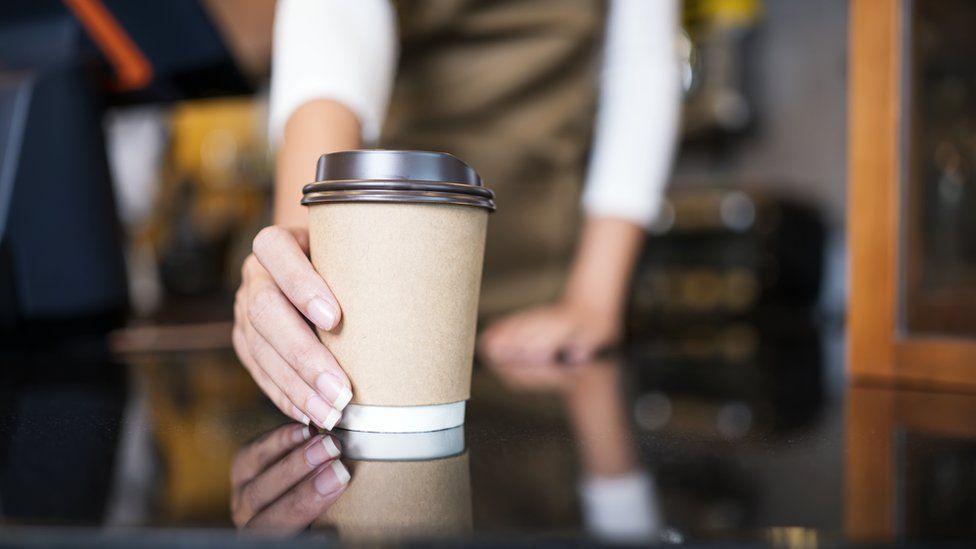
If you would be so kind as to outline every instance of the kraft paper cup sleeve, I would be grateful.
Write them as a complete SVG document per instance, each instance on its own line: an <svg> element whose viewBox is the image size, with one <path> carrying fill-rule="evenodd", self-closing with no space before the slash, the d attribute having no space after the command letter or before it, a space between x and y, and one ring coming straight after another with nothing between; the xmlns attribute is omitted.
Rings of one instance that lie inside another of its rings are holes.
<svg viewBox="0 0 976 549"><path fill-rule="evenodd" d="M353 404L385 406L416 406L457 402L469 399L476 330L476 323L488 212L482 208L435 204L334 203L310 206L311 259L316 269L329 284L342 309L342 320L335 330L318 334L348 375L353 385Z"/></svg>

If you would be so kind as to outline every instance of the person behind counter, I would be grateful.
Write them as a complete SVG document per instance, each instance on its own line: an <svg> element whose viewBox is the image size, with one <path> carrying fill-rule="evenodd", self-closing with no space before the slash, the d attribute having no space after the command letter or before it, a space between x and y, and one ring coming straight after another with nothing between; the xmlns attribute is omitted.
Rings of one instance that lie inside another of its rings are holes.
<svg viewBox="0 0 976 549"><path fill-rule="evenodd" d="M324 153L370 146L450 152L474 166L496 192L498 209L489 226L480 314L487 326L479 338L479 355L488 362L549 362L559 355L579 362L620 338L627 287L648 224L657 212L674 147L680 96L678 62L674 47L678 18L676 0L545 0L499 3L476 0L444 0L395 4L385 0L281 0L276 12L269 131L277 154L274 223L255 236L252 254L245 261L235 304L234 347L241 360L260 387L288 417L332 429L352 396L348 378L305 320L326 331L338 325L343 309L308 260L307 214L300 204L302 186L310 181L317 157Z"/></svg>

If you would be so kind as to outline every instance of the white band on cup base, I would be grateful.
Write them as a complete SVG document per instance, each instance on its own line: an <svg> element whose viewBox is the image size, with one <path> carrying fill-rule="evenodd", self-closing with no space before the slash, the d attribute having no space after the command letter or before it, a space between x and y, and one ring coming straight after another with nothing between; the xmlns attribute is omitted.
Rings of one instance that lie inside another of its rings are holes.
<svg viewBox="0 0 976 549"><path fill-rule="evenodd" d="M382 433L339 430L333 432L342 443L341 454L343 458L361 461L411 461L439 459L461 454L465 449L463 425L453 428L431 432L413 433Z"/></svg>
<svg viewBox="0 0 976 549"><path fill-rule="evenodd" d="M444 404L420 406L386 406L348 405L343 411L342 420L336 425L344 430L385 433L411 433L437 431L463 425L466 401Z"/></svg>

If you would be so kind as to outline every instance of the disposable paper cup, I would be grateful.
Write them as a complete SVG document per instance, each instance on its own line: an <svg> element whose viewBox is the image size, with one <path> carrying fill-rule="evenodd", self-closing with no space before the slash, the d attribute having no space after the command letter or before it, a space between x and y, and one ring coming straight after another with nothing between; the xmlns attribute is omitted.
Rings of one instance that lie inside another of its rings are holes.
<svg viewBox="0 0 976 549"><path fill-rule="evenodd" d="M342 495L316 523L320 526L334 526L343 541L391 541L398 540L466 537L472 530L472 511L468 457L464 447L463 427L428 433L366 433L337 430L336 434L342 443L342 459L351 473L350 483Z"/></svg>
<svg viewBox="0 0 976 549"><path fill-rule="evenodd" d="M369 150L325 154L319 159L316 182L305 187L302 203L309 206L311 262L331 287L342 308L342 320L336 329L318 334L352 381L353 398L338 426L355 431L388 432L424 432L455 427L464 423L465 402L469 397L487 219L494 207L493 196L473 169L451 155L433 152Z"/></svg>

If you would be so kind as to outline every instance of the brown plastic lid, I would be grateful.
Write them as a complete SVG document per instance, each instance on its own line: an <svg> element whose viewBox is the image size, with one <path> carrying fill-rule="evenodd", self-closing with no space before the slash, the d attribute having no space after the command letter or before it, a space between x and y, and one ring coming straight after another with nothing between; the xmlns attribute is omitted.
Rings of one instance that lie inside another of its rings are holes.
<svg viewBox="0 0 976 549"><path fill-rule="evenodd" d="M302 205L342 202L379 202L434 203L473 206L495 211L494 193L485 187L479 175L469 165L447 153L423 151L383 150L357 150L323 154L318 161L315 183L308 184L303 189Z"/></svg>

